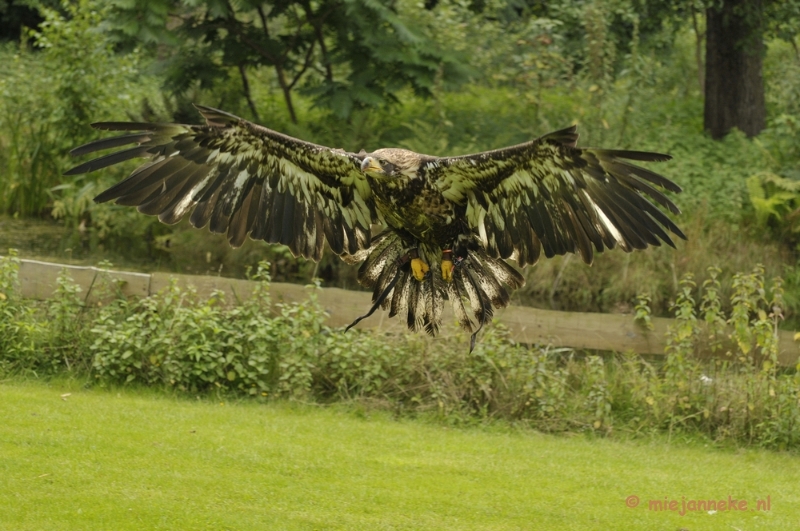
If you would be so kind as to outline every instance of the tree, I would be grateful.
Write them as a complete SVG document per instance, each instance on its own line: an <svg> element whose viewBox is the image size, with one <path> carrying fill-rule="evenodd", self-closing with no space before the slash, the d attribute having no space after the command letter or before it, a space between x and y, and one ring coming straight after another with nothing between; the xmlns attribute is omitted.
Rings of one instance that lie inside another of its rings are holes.
<svg viewBox="0 0 800 531"><path fill-rule="evenodd" d="M704 128L716 139L723 137L735 126L749 136L756 136L766 125L766 111L762 73L762 59L765 51L764 40L764 0L723 0L710 5L707 10Z"/></svg>
<svg viewBox="0 0 800 531"><path fill-rule="evenodd" d="M232 71L237 73L252 113L257 119L258 113L249 93L248 69L265 65L273 69L292 121L297 122L293 93L301 87L341 117L347 117L354 108L376 106L396 101L398 91L410 86L416 93L429 94L437 76L444 74L458 78L465 72L458 58L404 24L387 0L281 0L267 4L256 0L208 0L197 2L185 2L174 0L150 0L146 2L118 2L113 27L130 39L150 42L168 48L168 85L176 93L196 82L208 84L225 77Z"/></svg>

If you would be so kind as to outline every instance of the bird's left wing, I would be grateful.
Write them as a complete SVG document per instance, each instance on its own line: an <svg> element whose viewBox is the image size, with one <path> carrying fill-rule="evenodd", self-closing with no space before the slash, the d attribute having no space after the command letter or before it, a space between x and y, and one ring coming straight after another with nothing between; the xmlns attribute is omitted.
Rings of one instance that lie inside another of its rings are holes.
<svg viewBox="0 0 800 531"><path fill-rule="evenodd" d="M680 193L680 187L664 177L627 161L661 161L670 159L668 155L632 151L576 148L577 134L574 126L526 143L493 151L457 157L430 158L422 167L447 199L466 207L467 222L483 241L489 254L503 258L515 257L521 266L535 263L543 250L547 257L570 252L580 254L585 262L591 263L594 249L598 252L618 246L627 251L660 245L662 241L674 246L667 229L685 240L684 234L651 200L674 213L680 212L676 205L662 193L661 188Z"/></svg>
<svg viewBox="0 0 800 531"><path fill-rule="evenodd" d="M321 258L325 239L336 254L353 253L370 246L370 224L379 221L368 184L360 168L362 156L302 141L276 132L215 109L197 106L207 123L198 125L109 122L93 124L96 129L129 132L121 136L98 140L74 149L71 153L78 155L134 144L130 147L87 162L67 171L68 175L91 172L133 158L149 158L127 178L96 197L97 202L113 200L122 205L137 206L141 212L158 216L163 223L175 223L194 208L190 221L196 228L210 224L211 232L225 233L233 246L240 246L248 234L252 238L288 245L294 254L317 260Z"/></svg>

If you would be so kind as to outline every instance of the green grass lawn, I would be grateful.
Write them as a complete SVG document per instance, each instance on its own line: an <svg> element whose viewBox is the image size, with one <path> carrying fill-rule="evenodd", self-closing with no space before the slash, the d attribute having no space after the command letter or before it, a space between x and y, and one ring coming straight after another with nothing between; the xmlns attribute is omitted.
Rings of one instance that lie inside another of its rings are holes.
<svg viewBox="0 0 800 531"><path fill-rule="evenodd" d="M389 529L678 530L783 530L800 529L800 456L752 450L735 452L692 445L567 438L497 429L451 429L422 421L394 420L380 413L363 418L343 410L287 404L227 403L172 398L150 392L82 390L78 384L14 382L0 383L0 530L122 530ZM770 511L675 512L648 510L648 499L727 499L729 495L754 507L757 500L770 496ZM637 508L627 508L625 499L634 494L643 500Z"/></svg>

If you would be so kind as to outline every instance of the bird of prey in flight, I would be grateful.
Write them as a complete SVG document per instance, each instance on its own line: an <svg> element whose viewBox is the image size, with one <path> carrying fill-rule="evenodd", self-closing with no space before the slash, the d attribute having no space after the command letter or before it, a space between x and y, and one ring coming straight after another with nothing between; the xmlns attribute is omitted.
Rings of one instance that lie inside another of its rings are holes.
<svg viewBox="0 0 800 531"><path fill-rule="evenodd" d="M461 326L472 333L471 348L478 330L492 317L493 309L507 306L510 291L524 285L524 277L505 260L513 260L521 267L536 263L543 253L546 258L576 252L588 264L596 252L618 247L627 252L665 243L675 247L669 233L685 239L685 235L662 209L677 215L680 211L663 191L680 192L681 188L665 177L633 163L669 160L668 154L578 147L575 125L518 145L465 156L439 157L396 148L354 153L302 141L209 107L196 106L207 122L203 125L156 123L104 122L93 124L96 129L123 132L121 136L100 139L72 150L75 156L128 146L75 167L67 175L91 172L134 158L147 159L130 176L97 196L95 202L115 200L172 225L189 213L192 226L226 234L231 246L240 246L246 237L287 245L294 255L319 261L325 245L348 262L362 262L358 276L360 283L373 289L373 305L364 318L380 307L407 320L408 328L437 334L445 301L449 301Z"/></svg>

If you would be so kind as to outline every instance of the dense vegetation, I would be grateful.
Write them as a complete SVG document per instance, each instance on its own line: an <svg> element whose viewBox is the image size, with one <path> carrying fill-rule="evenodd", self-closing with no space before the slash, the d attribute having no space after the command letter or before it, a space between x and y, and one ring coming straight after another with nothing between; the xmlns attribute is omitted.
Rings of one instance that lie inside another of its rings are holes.
<svg viewBox="0 0 800 531"><path fill-rule="evenodd" d="M262 400L288 398L324 403L335 401L358 402L403 415L433 415L445 422L461 424L501 420L552 432L577 431L604 435L643 436L664 432L669 436L698 434L718 442L794 450L800 443L800 375L777 364L778 347L774 333L781 312L782 290L779 281L773 284L768 297L762 270L735 276L732 315L723 312L716 269L698 297L692 278L682 279L676 324L669 333L665 360L647 360L635 355L587 355L563 349L531 347L510 342L498 324L489 329L471 354L466 336L432 339L424 337L332 329L324 324L325 315L311 291L308 301L298 304L272 304L266 263L261 265L252 277L259 282L253 297L236 306L227 305L221 293L204 300L174 284L155 296L133 301L119 296L109 277L102 277L93 285L91 304L66 273L61 276L53 299L38 307L20 299L17 289L17 260L11 256L0 261L0 374L45 376L67 372L80 378L90 377L101 385L139 384L186 393L216 393L222 396L247 396ZM637 318L647 327L649 313L644 297L637 304ZM700 361L696 349L702 343L717 357ZM701 299L702 314L694 313L694 297ZM732 325L732 344L727 341L726 320Z"/></svg>
<svg viewBox="0 0 800 531"><path fill-rule="evenodd" d="M459 3L398 1L390 8L367 2L344 2L350 11L371 13L398 43L369 49L369 57L382 67L361 78L352 72L363 46L330 32L314 38L315 23L326 32L340 24L356 24L345 31L372 43L376 37L360 22L317 19L289 9L266 13L264 21L286 62L279 65L236 46L230 37L258 29L258 13L242 4L236 12L214 11L213 2L185 14L183 27L164 33L164 22L179 3L153 1L134 14L117 3L83 0L40 9L42 24L0 49L0 210L8 215L53 218L70 230L62 246L76 256L91 254L192 272L211 271L240 276L265 256L273 265L273 278L306 282L316 275L327 285L354 287L353 272L329 256L319 265L292 258L285 249L252 242L232 253L220 238L179 226L167 227L130 209L91 203L97 191L123 176L123 169L65 179L61 174L73 164L66 152L95 135L88 123L106 119L197 120L190 102L215 105L301 138L352 150L397 145L439 154L456 154L508 145L577 121L585 144L664 151L676 158L655 168L684 186L676 200L684 212L678 220L690 238L677 249L655 249L631 255L613 252L598 257L592 269L569 257L548 260L527 271L528 286L516 296L519 303L573 310L628 311L638 293L649 293L654 313L666 315L679 290L678 281L688 271L701 283L709 266L721 264L722 291L729 293L732 274L764 263L768 275L785 277L786 317L793 326L800 303L800 276L797 266L800 140L800 58L788 15L769 33L764 68L768 114L766 130L752 140L735 131L715 142L702 131L702 95L698 75L702 70L702 12L680 4L587 1L548 3L548 7L514 8L503 2ZM291 81L291 111L279 70Z"/></svg>
<svg viewBox="0 0 800 531"><path fill-rule="evenodd" d="M110 284L104 306L88 308L65 277L53 302L33 307L15 296L13 259L5 260L0 276L0 372L46 374L66 370L90 374L104 384L133 381L191 391L301 397L314 400L365 399L411 415L431 410L459 423L496 417L549 430L700 432L715 439L751 442L778 448L797 447L800 430L796 375L777 369L772 333L777 325L797 327L800 320L800 171L800 56L792 16L773 13L763 65L767 111L766 128L753 139L736 130L715 141L703 132L702 45L704 20L698 2L636 2L632 0L530 3L397 0L393 3L343 0L351 16L327 18L324 2L286 2L266 13L249 3L116 2L83 0L39 6L40 24L0 47L0 213L16 218L49 220L64 227L61 249L73 256L118 258L141 267L242 276L251 268L265 284L260 298L231 309L217 297L205 302L175 288L153 298L133 302L116 298ZM590 269L570 256L546 260L526 271L528 284L514 296L517 303L572 310L636 312L641 319L674 311L680 318L664 365L628 356L597 357L514 345L494 329L470 356L462 340L432 340L416 337L387 338L367 333L343 335L326 327L313 299L305 305L277 307L269 302L263 258L271 262L270 278L354 288L354 271L328 255L318 264L292 258L287 249L253 241L232 252L220 237L179 225L170 228L129 208L93 204L92 198L133 166L65 179L70 149L96 136L87 124L103 120L197 121L191 102L216 106L303 139L355 151L393 145L438 154L461 154L521 142L574 122L580 124L581 144L669 152L675 159L655 168L685 188L675 200L684 211L678 221L690 238L675 249L603 253ZM699 318L713 328L728 320L739 350L710 363L694 359ZM273 48L248 45L261 39Z"/></svg>

